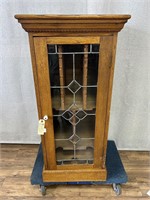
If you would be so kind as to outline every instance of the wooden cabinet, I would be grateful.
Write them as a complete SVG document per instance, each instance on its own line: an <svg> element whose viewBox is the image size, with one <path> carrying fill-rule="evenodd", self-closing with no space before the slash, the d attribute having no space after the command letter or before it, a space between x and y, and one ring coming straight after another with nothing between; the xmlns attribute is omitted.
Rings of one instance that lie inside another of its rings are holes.
<svg viewBox="0 0 150 200"><path fill-rule="evenodd" d="M23 28L28 32L30 44L32 63L36 94L38 110L40 122L45 123L46 132L41 136L44 160L43 179L45 182L94 181L106 180L107 174L107 170L105 165L110 107L114 69L117 35L131 15L76 15L72 16L62 15L17 15L15 16L21 24Z"/></svg>

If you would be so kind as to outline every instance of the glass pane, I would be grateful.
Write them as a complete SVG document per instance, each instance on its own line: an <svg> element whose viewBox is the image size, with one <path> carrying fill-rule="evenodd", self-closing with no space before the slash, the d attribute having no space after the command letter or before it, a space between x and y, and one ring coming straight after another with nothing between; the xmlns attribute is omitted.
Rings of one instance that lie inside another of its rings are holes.
<svg viewBox="0 0 150 200"><path fill-rule="evenodd" d="M88 138L90 139L94 139L95 123L95 112L90 111L90 112L85 113L88 115L81 114L80 116L82 117L81 120L82 118L82 123L78 123L76 127L76 134L81 136L79 137L83 139L85 138L88 139Z"/></svg>
<svg viewBox="0 0 150 200"><path fill-rule="evenodd" d="M94 45L89 44L87 45L63 45L56 44L52 45L48 45L48 55L49 67L51 90L52 104L53 110L53 118L55 139L56 151L56 160L58 165L73 164L93 164L94 156L94 144L95 122L96 101L97 85L98 70L99 56L99 48L100 48L98 44Z"/></svg>
<svg viewBox="0 0 150 200"><path fill-rule="evenodd" d="M56 111L60 111L66 109L67 109L71 106L73 99L73 94L70 90L66 88L54 87L55 88L51 88L52 103L53 109L58 110ZM63 97L61 96L63 93Z"/></svg>

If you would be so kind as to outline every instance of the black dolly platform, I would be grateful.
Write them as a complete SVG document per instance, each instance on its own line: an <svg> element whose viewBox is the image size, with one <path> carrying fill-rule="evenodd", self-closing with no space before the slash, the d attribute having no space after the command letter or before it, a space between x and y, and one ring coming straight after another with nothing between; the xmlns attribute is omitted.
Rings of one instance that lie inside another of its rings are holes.
<svg viewBox="0 0 150 200"><path fill-rule="evenodd" d="M106 181L82 182L58 182L53 183L51 182L43 182L42 177L43 162L42 147L40 144L39 149L37 156L33 169L31 176L31 184L34 185L40 185L42 195L45 195L46 193L46 186L64 184L98 184L108 184L113 186L113 188L117 195L120 195L121 193L121 186L120 184L126 183L128 179L127 180L127 175L124 168L122 163L117 149L114 141L108 141L107 152L106 162L107 172L107 179Z"/></svg>

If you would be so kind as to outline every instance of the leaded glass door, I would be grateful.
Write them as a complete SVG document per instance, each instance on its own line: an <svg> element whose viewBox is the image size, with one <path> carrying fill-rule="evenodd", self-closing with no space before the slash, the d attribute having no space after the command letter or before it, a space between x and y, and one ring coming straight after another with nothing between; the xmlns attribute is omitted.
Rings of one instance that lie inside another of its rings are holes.
<svg viewBox="0 0 150 200"><path fill-rule="evenodd" d="M101 46L99 37L82 37L42 38L39 37L34 39L37 67L37 72L40 90L41 105L42 115L48 115L49 119L46 123L46 127L47 131L44 136L44 143L47 154L46 157L46 169L58 169L65 168L65 166L74 166L79 165L83 170L85 166L89 168L97 167L101 168L102 154L99 150L103 144L103 139L98 141L99 137L98 135L101 125L99 119L104 117L99 117L100 111L104 109L99 105L98 100L103 94L100 93L100 82L104 80L100 73L101 65L100 67ZM107 76L107 70L102 70L102 75ZM106 122L101 120L102 125ZM104 51L108 51L106 47ZM105 95L101 98L104 99Z"/></svg>

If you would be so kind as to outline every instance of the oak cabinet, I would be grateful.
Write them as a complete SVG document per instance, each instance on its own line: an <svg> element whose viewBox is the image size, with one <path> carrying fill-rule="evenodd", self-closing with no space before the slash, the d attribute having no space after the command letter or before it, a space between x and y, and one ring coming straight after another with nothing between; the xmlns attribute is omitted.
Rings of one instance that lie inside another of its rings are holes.
<svg viewBox="0 0 150 200"><path fill-rule="evenodd" d="M109 117L114 69L117 35L131 15L38 15L17 15L15 16L29 35L30 46L34 79L39 117L39 134L41 134L42 145L44 161L43 178L44 182L95 181L106 180L107 174L107 170L105 165L108 133Z"/></svg>

